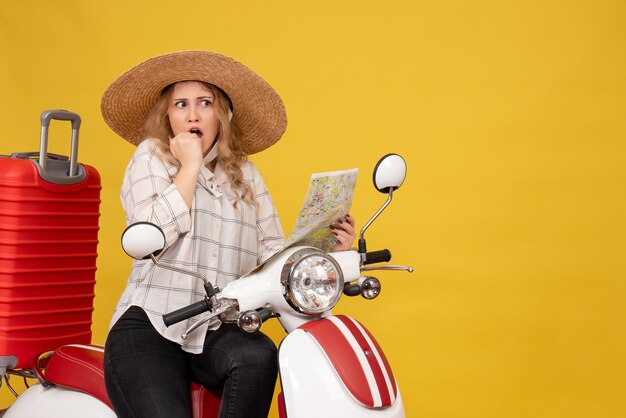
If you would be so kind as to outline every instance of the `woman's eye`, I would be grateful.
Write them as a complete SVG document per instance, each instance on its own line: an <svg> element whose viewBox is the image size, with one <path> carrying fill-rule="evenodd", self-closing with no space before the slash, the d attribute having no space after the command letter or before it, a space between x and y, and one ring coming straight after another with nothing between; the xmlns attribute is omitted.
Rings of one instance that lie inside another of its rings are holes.
<svg viewBox="0 0 626 418"><path fill-rule="evenodd" d="M206 99L205 99L201 101L201 105L204 106L209 106L213 103L210 100Z"/></svg>
<svg viewBox="0 0 626 418"><path fill-rule="evenodd" d="M178 108L184 108L185 106L185 102L183 101L178 101L174 103L174 106Z"/></svg>

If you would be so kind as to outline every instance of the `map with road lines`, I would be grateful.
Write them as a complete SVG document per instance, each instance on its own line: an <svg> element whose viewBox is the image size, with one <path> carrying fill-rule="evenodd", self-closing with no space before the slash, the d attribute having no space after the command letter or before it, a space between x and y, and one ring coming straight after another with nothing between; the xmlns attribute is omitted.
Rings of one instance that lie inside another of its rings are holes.
<svg viewBox="0 0 626 418"><path fill-rule="evenodd" d="M347 170L312 174L306 196L291 234L285 244L285 248L291 245L306 245L316 247L329 252L335 243L335 239L329 227L339 218L349 213L358 174L357 168Z"/></svg>

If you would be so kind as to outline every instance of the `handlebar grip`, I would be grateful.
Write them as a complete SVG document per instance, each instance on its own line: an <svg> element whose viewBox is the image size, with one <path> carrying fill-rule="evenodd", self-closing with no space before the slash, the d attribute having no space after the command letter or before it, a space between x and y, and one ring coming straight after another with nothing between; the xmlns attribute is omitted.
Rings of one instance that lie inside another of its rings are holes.
<svg viewBox="0 0 626 418"><path fill-rule="evenodd" d="M343 293L348 296L355 296L360 295L361 291L361 288L359 284L355 284L345 283Z"/></svg>
<svg viewBox="0 0 626 418"><path fill-rule="evenodd" d="M268 319L272 317L273 313L269 309L263 308L259 308L261 309L257 309L257 311L259 314L261 318L262 322L264 322Z"/></svg>
<svg viewBox="0 0 626 418"><path fill-rule="evenodd" d="M385 249L383 250L366 252L366 258L363 264L370 264L384 262L389 262L392 256L390 250Z"/></svg>
<svg viewBox="0 0 626 418"><path fill-rule="evenodd" d="M167 327L199 314L211 310L212 304L209 299L204 298L204 299L190 305L169 313L163 315L163 319L164 323Z"/></svg>

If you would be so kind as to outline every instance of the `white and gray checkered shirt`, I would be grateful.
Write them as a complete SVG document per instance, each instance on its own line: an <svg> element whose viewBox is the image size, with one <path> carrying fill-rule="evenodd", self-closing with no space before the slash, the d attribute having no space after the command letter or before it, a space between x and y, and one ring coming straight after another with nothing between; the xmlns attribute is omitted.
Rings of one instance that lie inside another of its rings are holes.
<svg viewBox="0 0 626 418"><path fill-rule="evenodd" d="M214 174L205 165L198 176L192 208L190 212L173 181L179 167L166 163L153 141L145 140L138 147L127 167L121 191L121 198L128 224L140 221L148 221L159 225L165 233L167 247L159 256L160 262L206 275L210 282L221 288L250 270L281 247L284 242L284 234L270 195L259 172L251 162L242 164L244 179L253 188L259 208L245 204L241 199L235 209L233 205L236 198L225 173L218 163ZM193 353L200 353L207 330L216 328L203 325L184 341L179 337L189 326L200 319L202 314L167 328L163 325L162 315L196 302L205 295L201 280L186 275L155 267L151 261L134 261L127 286L119 301L111 323L112 326L131 305L140 306L145 310L153 325L164 337L180 344L184 350Z"/></svg>

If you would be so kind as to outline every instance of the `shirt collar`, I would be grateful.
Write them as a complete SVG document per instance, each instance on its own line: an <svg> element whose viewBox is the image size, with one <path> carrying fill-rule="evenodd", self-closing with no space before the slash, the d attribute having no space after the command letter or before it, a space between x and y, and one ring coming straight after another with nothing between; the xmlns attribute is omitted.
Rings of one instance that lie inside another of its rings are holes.
<svg viewBox="0 0 626 418"><path fill-rule="evenodd" d="M210 192L217 197L222 196L219 190L219 186L224 183L226 178L218 162L215 166L215 173L211 171L208 167L211 162L217 158L217 147L219 140L213 144L213 145L208 154L204 157L198 182Z"/></svg>

